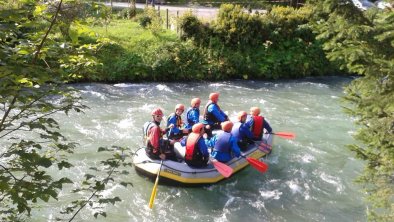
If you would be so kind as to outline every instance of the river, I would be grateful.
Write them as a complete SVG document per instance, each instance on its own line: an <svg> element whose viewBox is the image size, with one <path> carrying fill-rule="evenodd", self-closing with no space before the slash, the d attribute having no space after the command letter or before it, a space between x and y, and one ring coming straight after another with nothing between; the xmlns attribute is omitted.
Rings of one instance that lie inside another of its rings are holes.
<svg viewBox="0 0 394 222"><path fill-rule="evenodd" d="M141 146L141 128L144 122L150 119L150 111L157 106L163 108L165 115L170 115L176 103L182 103L189 107L191 98L200 97L204 106L210 92L220 92L219 104L231 117L241 110L248 111L251 106L259 106L275 131L295 132L297 136L295 140L275 138L273 152L264 160L269 166L268 173L262 174L250 166L229 179L211 186L196 188L187 188L159 185L153 211L148 208L148 204L153 185L152 181L140 176L133 169L121 179L132 181L133 186L124 187L116 183L111 183L104 196L119 195L123 201L114 205L106 205L107 218L99 217L97 221L258 221L339 221L343 222L366 221L365 208L359 186L352 182L364 167L344 145L355 142L351 136L355 129L351 119L342 112L341 96L343 96L343 87L350 82L351 78L335 77L297 79L270 82L260 81L230 81L211 83L198 83L84 84L72 85L80 90L84 104L90 107L84 114L73 113L68 116L59 114L55 116L61 122L62 132L72 140L79 143L76 154L71 157L75 167L63 174L78 180L82 178L88 167L97 165L99 161L107 156L97 152L97 147L116 145L128 147L132 152ZM68 201L68 194L60 193L62 201L43 204L40 210L33 215L33 221L51 221L58 210L58 206ZM77 217L76 221L94 221L91 209L85 208Z"/></svg>

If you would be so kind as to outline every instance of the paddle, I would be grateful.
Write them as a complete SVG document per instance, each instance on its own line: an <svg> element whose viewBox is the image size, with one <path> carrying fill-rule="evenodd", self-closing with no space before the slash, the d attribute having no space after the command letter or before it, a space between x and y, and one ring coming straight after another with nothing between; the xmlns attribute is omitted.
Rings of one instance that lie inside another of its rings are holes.
<svg viewBox="0 0 394 222"><path fill-rule="evenodd" d="M158 172L157 171L157 176L155 182L151 195L149 203L149 208L152 209L153 207L154 200L157 192L158 183L159 181L159 177L162 165L163 165L163 160L161 160L160 166Z"/></svg>
<svg viewBox="0 0 394 222"><path fill-rule="evenodd" d="M296 136L295 133L289 132L277 132L275 133L267 133L270 134L274 135L287 139L295 139Z"/></svg>
<svg viewBox="0 0 394 222"><path fill-rule="evenodd" d="M262 173L265 173L268 169L268 165L265 163L254 158L243 156L245 155L241 155L241 157L245 158L249 163L249 164Z"/></svg>
<svg viewBox="0 0 394 222"><path fill-rule="evenodd" d="M231 176L233 172L233 169L227 165L223 163L213 159L211 159L211 161L216 169L217 169L219 173L223 175L223 176L227 178Z"/></svg>

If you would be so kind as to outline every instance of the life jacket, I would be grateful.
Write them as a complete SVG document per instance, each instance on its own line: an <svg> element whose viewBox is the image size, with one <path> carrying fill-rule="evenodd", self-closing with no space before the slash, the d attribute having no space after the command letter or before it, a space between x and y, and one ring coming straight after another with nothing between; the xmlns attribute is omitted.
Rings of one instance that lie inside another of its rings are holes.
<svg viewBox="0 0 394 222"><path fill-rule="evenodd" d="M263 129L264 117L260 116L253 116L253 125L251 130L254 137L256 138L260 138L262 137Z"/></svg>
<svg viewBox="0 0 394 222"><path fill-rule="evenodd" d="M182 116L177 115L174 113L170 115L167 119L167 124L171 118L175 116L176 118L176 126L177 128L181 128L183 124L181 117Z"/></svg>
<svg viewBox="0 0 394 222"><path fill-rule="evenodd" d="M186 145L185 160L194 160L202 156L198 145L198 141L201 137L201 135L196 133L190 133L187 139Z"/></svg>
<svg viewBox="0 0 394 222"><path fill-rule="evenodd" d="M208 107L212 104L218 106L217 107L220 112L220 108L219 105L217 105L218 104L211 102L213 101L209 101L206 105L204 109L204 114L203 116L204 120L213 122L214 123L218 123L220 122L212 113L208 112Z"/></svg>
<svg viewBox="0 0 394 222"><path fill-rule="evenodd" d="M147 145L148 139L149 134L148 136L148 134L150 129L156 125L154 122L150 121L146 122L143 126L143 141L145 146Z"/></svg>
<svg viewBox="0 0 394 222"><path fill-rule="evenodd" d="M150 135L148 135L151 128L155 126L160 126L156 123L151 121L147 122L146 122L143 127L144 139L144 145L146 146L146 150L150 153L156 154L154 153L159 153L159 149L153 147L150 141ZM160 129L160 138L162 135L162 133Z"/></svg>
<svg viewBox="0 0 394 222"><path fill-rule="evenodd" d="M242 139L242 136L240 132L240 128L242 125L242 123L240 122L236 122L236 124L235 122L231 132L232 136L236 138L237 140L238 141Z"/></svg>
<svg viewBox="0 0 394 222"><path fill-rule="evenodd" d="M231 135L231 133L225 132L223 131L218 134L218 137L216 142L214 146L214 150L215 150L219 152L226 153L230 153L231 147L230 141Z"/></svg>

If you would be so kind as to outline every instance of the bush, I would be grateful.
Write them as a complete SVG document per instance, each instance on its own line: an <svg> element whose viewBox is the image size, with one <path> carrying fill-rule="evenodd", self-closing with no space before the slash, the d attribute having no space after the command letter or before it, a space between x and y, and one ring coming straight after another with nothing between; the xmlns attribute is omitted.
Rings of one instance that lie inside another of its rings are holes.
<svg viewBox="0 0 394 222"><path fill-rule="evenodd" d="M214 24L214 28L219 37L224 41L226 45L231 46L236 46L240 48L244 48L246 46L253 47L261 44L265 41L268 34L266 30L264 29L263 24L259 15L253 15L248 12L239 5L223 4L220 8L218 17L216 23Z"/></svg>
<svg viewBox="0 0 394 222"><path fill-rule="evenodd" d="M135 17L137 12L136 13L136 9L129 8L125 8L123 9L117 13L117 18L120 19L131 19Z"/></svg>
<svg viewBox="0 0 394 222"><path fill-rule="evenodd" d="M139 23L142 27L147 28L149 24L150 25L152 22L152 18L147 15L143 15L139 17Z"/></svg>
<svg viewBox="0 0 394 222"><path fill-rule="evenodd" d="M143 56L145 64L147 64L150 68L151 80L158 81L182 81L194 79L202 79L204 78L203 74L206 67L206 60L202 52L198 47L194 46L191 41L181 43L177 42L168 42L158 46L159 47L151 47L146 49Z"/></svg>

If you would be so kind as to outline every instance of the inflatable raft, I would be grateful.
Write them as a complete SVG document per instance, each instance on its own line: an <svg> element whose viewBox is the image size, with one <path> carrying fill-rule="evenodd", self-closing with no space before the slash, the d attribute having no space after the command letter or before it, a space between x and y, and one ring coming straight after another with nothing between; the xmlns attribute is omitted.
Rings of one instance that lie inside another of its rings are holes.
<svg viewBox="0 0 394 222"><path fill-rule="evenodd" d="M178 161L164 160L160 173L160 183L164 183L172 185L189 186L198 186L212 184L216 183L226 178L218 172L218 170L209 162L208 166L203 168L196 168L188 166L183 160ZM144 148L140 148L135 153L133 160L133 164L137 173L141 174L153 179L157 176L161 161L159 160L151 160L146 154ZM272 148L273 135L269 134L264 134L263 142L261 141L256 141L255 144L251 144L246 151L240 153L246 157L250 157L258 159L263 157L271 151L258 145L262 143L265 144ZM240 157L241 158L234 158L225 164L233 169L233 175L249 165L248 161L244 158ZM175 143L174 149L178 157L184 156L184 148L179 143Z"/></svg>

